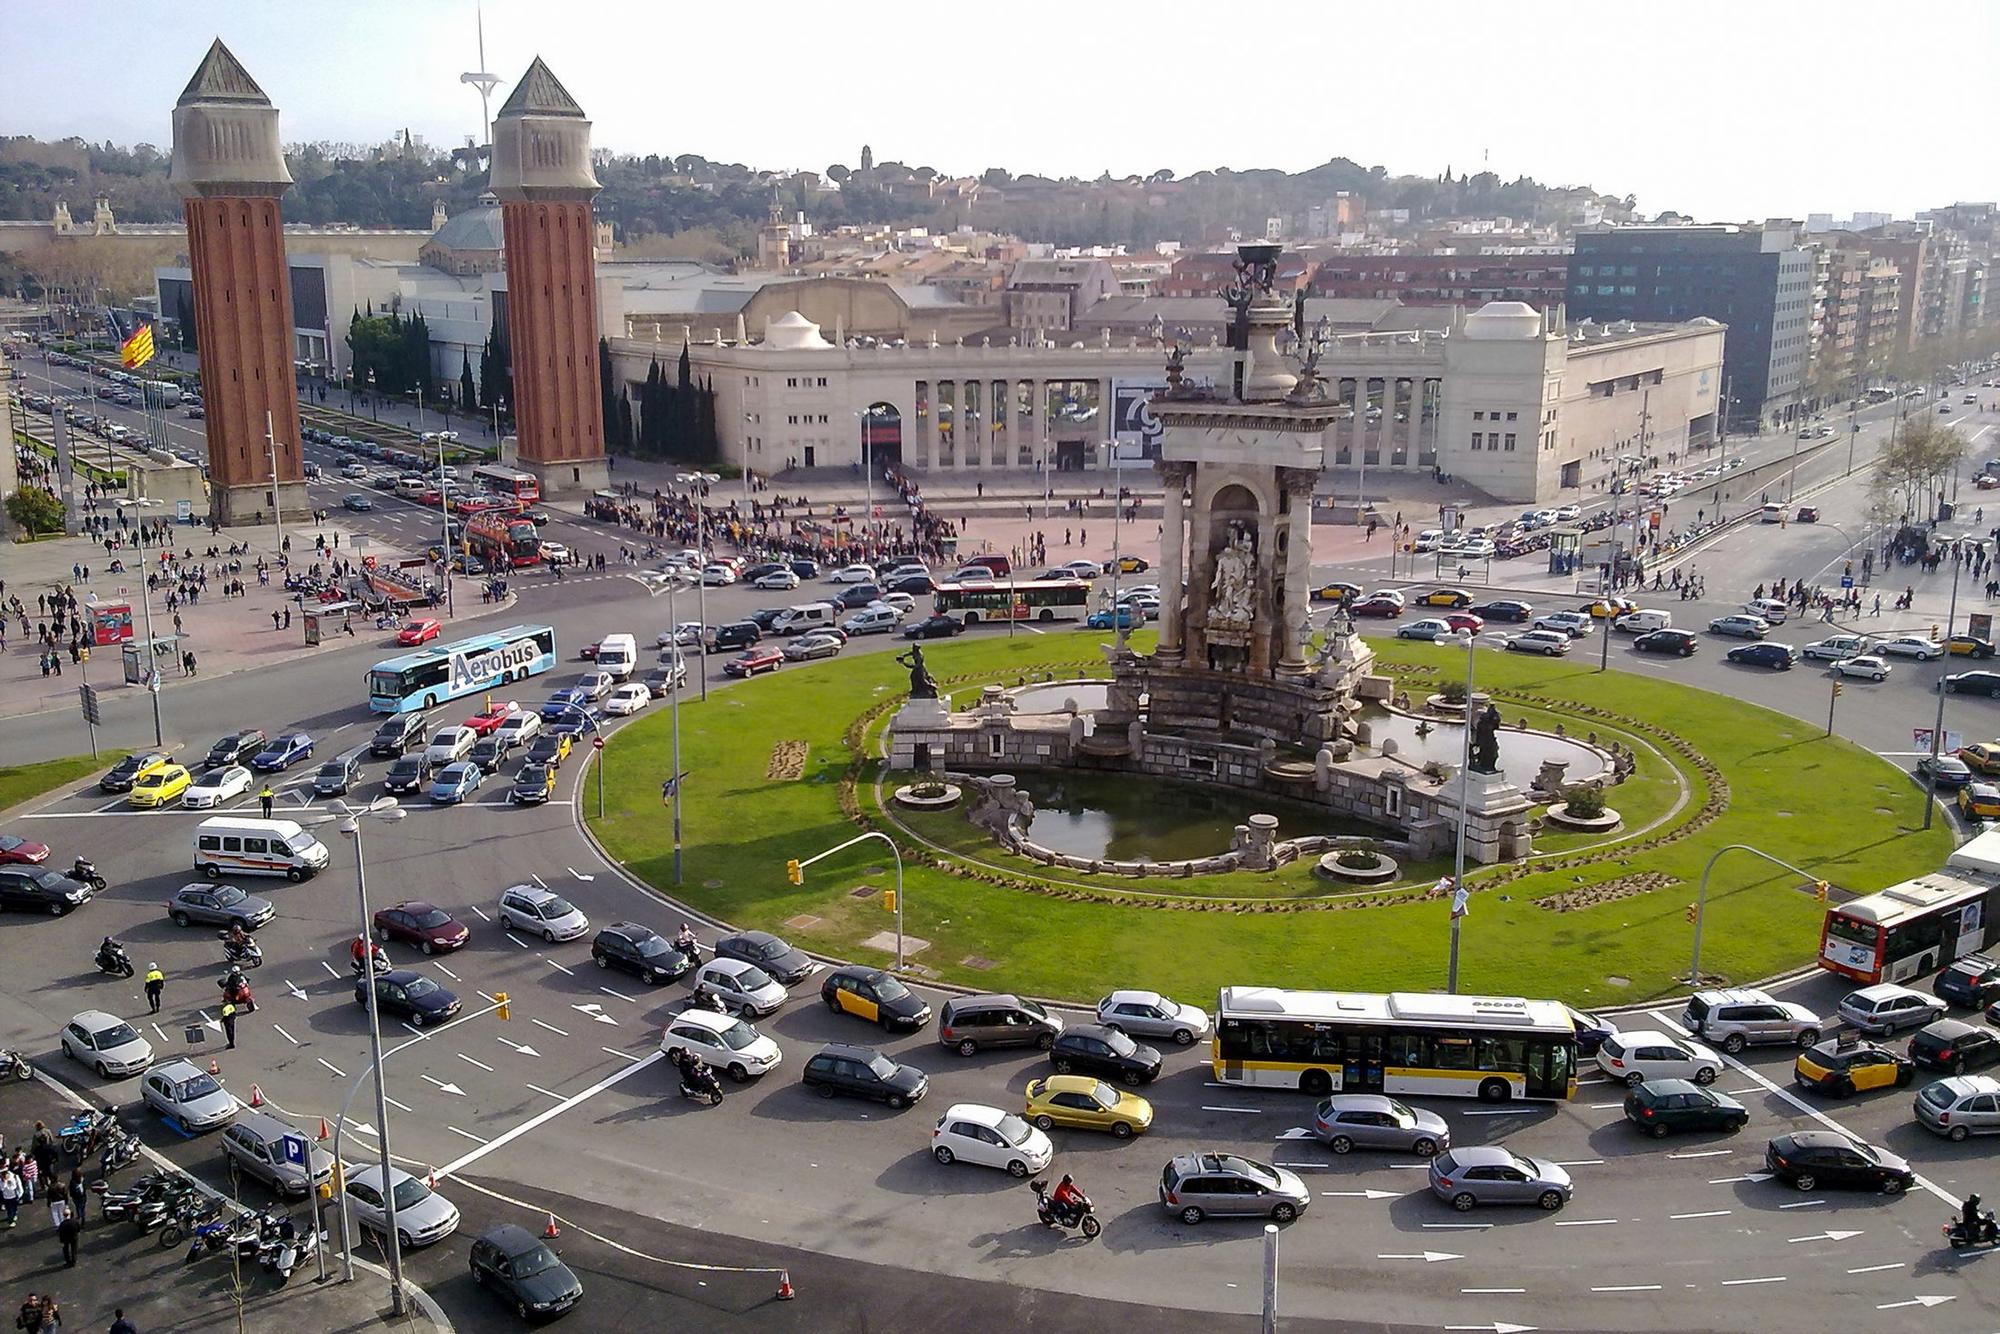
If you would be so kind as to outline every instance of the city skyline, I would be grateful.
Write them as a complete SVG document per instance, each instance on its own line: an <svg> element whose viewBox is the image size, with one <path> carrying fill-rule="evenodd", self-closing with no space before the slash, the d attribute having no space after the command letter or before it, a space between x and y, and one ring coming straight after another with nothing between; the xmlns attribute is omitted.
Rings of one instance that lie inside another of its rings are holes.
<svg viewBox="0 0 2000 1334"><path fill-rule="evenodd" d="M1803 36L1790 13L1691 0L1649 8L1642 54L1629 53L1635 34L1582 7L1537 11L1544 25L1533 29L1452 3L1377 13L1296 16L1305 29L1324 31L1323 65L1295 57L1297 33L1247 42L1268 55L1230 56L1226 39L1189 46L1189 30L1222 22L1195 5L1107 6L1088 33L1115 32L1115 52L1098 63L1054 56L1030 69L1007 54L1065 10L1031 3L983 59L1004 88L936 106L921 97L923 62L964 61L989 32L946 12L881 30L829 22L826 11L774 7L774 22L796 17L822 28L808 42L794 23L776 40L735 30L688 59L686 35L658 10L619 15L620 40L600 30L543 29L527 0L490 0L485 6L486 66L506 93L540 54L586 107L599 145L619 153L701 156L775 170L854 165L865 141L877 157L969 176L990 167L1061 177L1263 168L1298 171L1339 156L1401 176L1480 171L1636 196L1646 217L1671 208L1704 220L1911 211L1995 194L1990 173L1937 128L1974 121L1976 92L1925 64L1893 64L1871 76L1870 97L1802 102L1799 89L1769 75L1771 49ZM184 6L173 35L163 38L98 6L80 29L75 6L25 0L9 14L19 49L38 53L12 70L0 118L12 134L165 145L171 103L208 42L219 34L281 107L286 141L382 142L406 127L438 147L458 146L480 130L479 96L458 77L478 64L472 0L413 7L372 0L261 11L204 0ZM1935 0L1925 10L1961 49L1987 49L2000 34L2000 13L1969 0ZM1239 72L1248 82L1242 105L1266 110L1259 122L1211 100ZM1822 30L1836 30L1870 11L1840 3L1814 11ZM301 26L327 28L309 63L297 60ZM1412 32L1424 33L1425 55L1396 60Z"/></svg>

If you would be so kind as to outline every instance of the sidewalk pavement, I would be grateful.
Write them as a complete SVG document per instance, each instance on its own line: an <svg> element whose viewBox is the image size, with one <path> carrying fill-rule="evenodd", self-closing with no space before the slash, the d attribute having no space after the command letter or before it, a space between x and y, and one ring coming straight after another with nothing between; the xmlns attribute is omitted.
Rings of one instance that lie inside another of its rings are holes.
<svg viewBox="0 0 2000 1334"><path fill-rule="evenodd" d="M94 1193L87 1199L76 1267L66 1267L44 1197L22 1206L16 1227L0 1232L0 1312L17 1311L30 1293L52 1295L59 1304L63 1329L80 1333L108 1329L120 1307L142 1334L237 1329L239 1288L231 1258L221 1253L186 1264L186 1243L162 1248L155 1233L142 1232L128 1222L106 1222ZM429 1300L413 1303L408 1317L389 1319L387 1275L347 1285L315 1282L315 1266L303 1266L284 1287L254 1264L241 1275L241 1328L256 1330L340 1331L375 1328L421 1334L450 1329L422 1313ZM36 1119L58 1129L80 1105L40 1078L23 1084L10 1080L0 1092L0 1121L9 1149L28 1145ZM159 1166L143 1159L113 1179L120 1185Z"/></svg>

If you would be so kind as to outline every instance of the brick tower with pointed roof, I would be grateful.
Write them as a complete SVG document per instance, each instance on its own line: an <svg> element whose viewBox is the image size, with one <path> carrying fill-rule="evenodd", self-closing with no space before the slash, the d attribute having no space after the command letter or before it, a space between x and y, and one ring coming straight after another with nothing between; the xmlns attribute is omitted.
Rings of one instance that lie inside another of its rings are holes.
<svg viewBox="0 0 2000 1334"><path fill-rule="evenodd" d="M600 188L591 164L590 123L579 106L538 56L495 117L490 190L501 202L519 466L537 475L545 492L593 490L609 483L598 367L598 322L592 201Z"/></svg>
<svg viewBox="0 0 2000 1334"><path fill-rule="evenodd" d="M201 368L213 516L223 523L270 521L276 506L303 514L307 506L294 371L295 334L280 198L292 184L281 150L277 110L232 53L217 38L174 106L170 181L183 198Z"/></svg>

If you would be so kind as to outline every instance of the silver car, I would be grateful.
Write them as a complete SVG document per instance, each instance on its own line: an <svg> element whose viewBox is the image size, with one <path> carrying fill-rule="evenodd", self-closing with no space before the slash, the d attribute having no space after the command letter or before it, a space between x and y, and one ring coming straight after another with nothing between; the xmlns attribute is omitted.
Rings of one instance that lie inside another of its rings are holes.
<svg viewBox="0 0 2000 1334"><path fill-rule="evenodd" d="M1881 983L1850 992L1839 1001L1838 1012L1841 1017L1866 1033L1887 1036L1904 1027L1921 1027L1945 1015L1945 1002L1907 987L1892 983Z"/></svg>
<svg viewBox="0 0 2000 1334"><path fill-rule="evenodd" d="M1358 1147L1410 1152L1427 1159L1451 1147L1450 1131L1444 1119L1431 1111L1413 1108L1383 1094L1337 1094L1322 1100L1315 1111L1314 1134L1334 1152L1342 1155Z"/></svg>
<svg viewBox="0 0 2000 1334"><path fill-rule="evenodd" d="M1549 1212L1562 1208L1572 1198L1573 1186L1567 1171L1549 1160L1519 1154L1500 1146L1468 1146L1438 1155L1429 1166L1429 1183L1434 1194L1462 1213L1482 1204L1534 1204Z"/></svg>
<svg viewBox="0 0 2000 1334"><path fill-rule="evenodd" d="M1158 992L1134 990L1115 991L1099 1002L1097 1009L1098 1021L1105 1026L1134 1036L1165 1038L1186 1047L1209 1033L1209 1016L1198 1007L1179 1003Z"/></svg>
<svg viewBox="0 0 2000 1334"><path fill-rule="evenodd" d="M153 1066L142 1080L141 1088L143 1101L160 1115L187 1132L198 1132L216 1128L230 1122L236 1114L236 1102L210 1074L184 1057Z"/></svg>
<svg viewBox="0 0 2000 1334"><path fill-rule="evenodd" d="M427 1245L442 1239L456 1229L460 1220L459 1211L447 1199L431 1190L425 1181L399 1168L392 1168L390 1179L395 1201L397 1237L402 1249ZM365 1227L380 1234L387 1226L380 1165L371 1165L353 1172L347 1179L346 1192L358 1221Z"/></svg>
<svg viewBox="0 0 2000 1334"><path fill-rule="evenodd" d="M1289 1222L1308 1207L1311 1193L1295 1173L1226 1152L1176 1155L1164 1169L1158 1191L1162 1206L1184 1224L1193 1225L1212 1215L1255 1216L1268 1217L1279 1223Z"/></svg>
<svg viewBox="0 0 2000 1334"><path fill-rule="evenodd" d="M786 989L761 968L744 961L726 958L713 960L701 968L694 977L693 988L697 995L712 995L720 998L724 1005L747 1017L767 1015L781 1008L788 998Z"/></svg>
<svg viewBox="0 0 2000 1334"><path fill-rule="evenodd" d="M1959 1075L1937 1080L1920 1090L1914 1100L1915 1119L1927 1129L1957 1143L1971 1135L2000 1133L2000 1080L1984 1075Z"/></svg>
<svg viewBox="0 0 2000 1334"><path fill-rule="evenodd" d="M250 894L233 885L192 882L181 887L166 902L166 911L176 926L186 927L196 922L229 926L240 925L247 931L263 926L275 915L275 905L270 901Z"/></svg>
<svg viewBox="0 0 2000 1334"><path fill-rule="evenodd" d="M1809 1049L1819 1041L1823 1024L1809 1007L1777 1000L1761 990L1741 988L1697 991L1690 999L1681 1020L1682 1026L1707 1043L1733 1055L1754 1044L1787 1044Z"/></svg>

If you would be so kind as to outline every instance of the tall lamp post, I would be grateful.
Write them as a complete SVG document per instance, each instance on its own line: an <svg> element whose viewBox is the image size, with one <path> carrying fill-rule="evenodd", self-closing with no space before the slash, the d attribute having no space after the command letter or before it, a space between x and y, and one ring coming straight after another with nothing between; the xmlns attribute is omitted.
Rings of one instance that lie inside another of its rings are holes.
<svg viewBox="0 0 2000 1334"><path fill-rule="evenodd" d="M1465 713L1462 730L1462 755L1459 779L1459 820L1455 846L1447 988L1450 993L1458 992L1461 928L1470 895L1464 884L1470 801L1470 756L1473 725L1474 685L1477 636L1467 631L1457 635L1455 642L1466 649L1467 659Z"/></svg>
<svg viewBox="0 0 2000 1334"><path fill-rule="evenodd" d="M1946 691L1941 678L1937 686L1938 699L1926 770L1925 803L1923 829L1931 829L1934 818L1938 763L1942 744ZM1960 576L1964 563L1962 559L1953 559L1954 573L1944 639L1949 640L1955 623L1956 605Z"/></svg>
<svg viewBox="0 0 2000 1334"><path fill-rule="evenodd" d="M705 607L706 571L710 555L706 541L706 502L713 484L720 480L719 475L697 471L676 475L678 483L687 488L696 506L697 518L697 549L700 567L697 572L698 612L704 637L708 630ZM701 697L705 702L707 695L707 647L704 643Z"/></svg>
<svg viewBox="0 0 2000 1334"><path fill-rule="evenodd" d="M679 696L687 662L676 637L670 640L670 650L673 656L669 672L669 688L672 742L671 764L673 774L662 787L663 800L670 803L672 812L673 869L674 884L681 885L683 875L683 853L681 788L686 776L681 768ZM670 637L678 626L674 608L674 589L679 580L679 573L671 568L666 571Z"/></svg>
<svg viewBox="0 0 2000 1334"><path fill-rule="evenodd" d="M885 833L878 830L871 830L802 860L793 860L788 865L788 878L795 885L804 883L804 869L818 862L869 840L878 840L888 846L894 859L896 887L895 893L896 931L897 938L895 968L898 973L904 968L904 911L903 866L898 845Z"/></svg>

